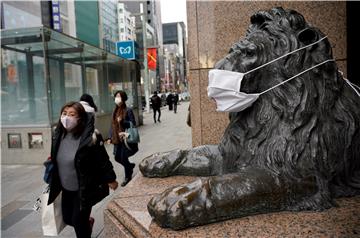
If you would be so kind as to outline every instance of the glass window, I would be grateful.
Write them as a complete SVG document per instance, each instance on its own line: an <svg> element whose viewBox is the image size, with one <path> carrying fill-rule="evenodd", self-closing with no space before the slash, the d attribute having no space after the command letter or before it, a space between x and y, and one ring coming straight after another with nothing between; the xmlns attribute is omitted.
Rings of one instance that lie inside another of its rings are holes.
<svg viewBox="0 0 360 238"><path fill-rule="evenodd" d="M25 125L34 124L47 124L48 120L47 106L47 102L44 77L44 66L42 58L36 56L26 55L23 53L2 49L1 72L1 124L4 125L12 125L21 124Z"/></svg>
<svg viewBox="0 0 360 238"><path fill-rule="evenodd" d="M57 123L61 107L68 101L78 101L81 95L86 92L92 95L99 109L99 113L111 113L113 109L113 96L114 90L122 89L127 91L129 98L129 106L137 105L137 93L136 80L139 70L137 65L133 62L122 59L111 53L107 53L102 50L55 31L45 28L38 27L31 28L1 31L2 46L1 55L1 124L10 126L19 125L47 125ZM109 41L109 51L115 51L115 43ZM45 45L39 36L43 33L43 29L46 34ZM17 45L12 42L22 42ZM43 55L45 49L47 58Z"/></svg>

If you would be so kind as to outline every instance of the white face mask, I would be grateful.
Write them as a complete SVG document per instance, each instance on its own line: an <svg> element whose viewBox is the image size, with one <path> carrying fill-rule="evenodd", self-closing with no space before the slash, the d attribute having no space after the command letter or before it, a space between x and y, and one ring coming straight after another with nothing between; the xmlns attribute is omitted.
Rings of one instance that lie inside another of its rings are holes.
<svg viewBox="0 0 360 238"><path fill-rule="evenodd" d="M121 97L115 97L115 101L114 99L115 104L120 105L121 101L122 103Z"/></svg>
<svg viewBox="0 0 360 238"><path fill-rule="evenodd" d="M67 131L70 131L77 126L78 122L78 118L71 116L62 115L61 118L61 122L64 127Z"/></svg>
<svg viewBox="0 0 360 238"><path fill-rule="evenodd" d="M255 93L249 94L241 92L241 83L244 77L244 75L259 69L284 57L294 53L298 51L316 44L326 38L325 37L313 43L288 53L273 60L262 65L247 72L243 73L224 70L213 69L209 71L209 76L208 97L215 99L217 106L217 111L232 112L239 112L247 108L253 104L257 100L260 95L265 93L279 86L304 73L312 69L330 61L334 61L333 59L327 60L301 72L294 76L264 91L260 93Z"/></svg>

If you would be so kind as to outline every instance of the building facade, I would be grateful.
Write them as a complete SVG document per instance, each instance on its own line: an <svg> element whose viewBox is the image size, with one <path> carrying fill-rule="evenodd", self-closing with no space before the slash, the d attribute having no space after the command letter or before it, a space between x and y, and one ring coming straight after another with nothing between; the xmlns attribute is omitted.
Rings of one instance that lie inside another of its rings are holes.
<svg viewBox="0 0 360 238"><path fill-rule="evenodd" d="M174 65L173 70L174 68L175 72L170 72L171 75L174 75L172 85L168 84L167 80L168 76L162 78L165 83L164 89L169 90L188 91L187 76L187 72L186 49L186 33L185 26L183 22L176 22L174 23L169 23L163 24L163 39L165 55L165 61L170 61L169 65ZM166 70L172 69L167 67Z"/></svg>
<svg viewBox="0 0 360 238"><path fill-rule="evenodd" d="M127 41L132 40L136 41L136 33L135 35L136 28L135 21L135 17L130 16L131 12L130 12L126 9L126 5L123 3L118 3L118 15L119 37L119 41Z"/></svg>
<svg viewBox="0 0 360 238"><path fill-rule="evenodd" d="M118 1L116 0L109 0L105 1L96 1L99 5L100 15L100 28L102 43L102 48L111 53L116 54L116 42L119 41L118 15Z"/></svg>
<svg viewBox="0 0 360 238"><path fill-rule="evenodd" d="M146 23L146 35L147 37L146 46L150 48L156 47L157 51L157 60L156 58L157 65L156 70L149 70L149 90L152 91L156 90L160 90L160 78L162 78L164 74L163 48L162 39L161 14L160 1L150 0L152 1L119 1L125 4L128 11L134 14L145 14L142 16L138 16L135 18L136 22L136 40L140 48L139 60L143 63L143 53L144 51L142 47L143 45L143 30L142 19L145 19Z"/></svg>

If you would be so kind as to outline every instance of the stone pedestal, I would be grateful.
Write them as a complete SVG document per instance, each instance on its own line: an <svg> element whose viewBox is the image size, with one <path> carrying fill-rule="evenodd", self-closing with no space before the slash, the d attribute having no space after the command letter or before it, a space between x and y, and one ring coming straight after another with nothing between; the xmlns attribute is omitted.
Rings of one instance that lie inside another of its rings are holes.
<svg viewBox="0 0 360 238"><path fill-rule="evenodd" d="M154 222L147 211L147 204L153 195L160 193L169 187L193 181L194 177L177 176L160 179L153 179L145 178L139 173L124 189L119 195L108 204L107 208L104 212L104 222L105 228L103 237L109 238L114 237L210 237L287 237L360 237L360 196L351 198L344 198L336 200L340 207L330 209L323 212L284 212L265 214L229 220L202 226L195 227L177 231L161 228Z"/></svg>

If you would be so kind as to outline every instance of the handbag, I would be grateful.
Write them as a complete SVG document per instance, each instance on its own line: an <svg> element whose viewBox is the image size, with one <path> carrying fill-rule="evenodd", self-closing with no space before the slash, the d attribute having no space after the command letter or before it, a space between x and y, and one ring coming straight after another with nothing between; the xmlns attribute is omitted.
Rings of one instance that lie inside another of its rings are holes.
<svg viewBox="0 0 360 238"><path fill-rule="evenodd" d="M140 138L139 133L137 128L132 125L134 124L130 121L129 120L130 127L125 129L125 133L127 133L127 137L125 139L126 143L138 143L140 142Z"/></svg>
<svg viewBox="0 0 360 238"><path fill-rule="evenodd" d="M43 163L45 167L45 171L44 174L43 179L45 183L50 184L52 175L52 171L54 166L52 161L50 156L44 163Z"/></svg>
<svg viewBox="0 0 360 238"><path fill-rule="evenodd" d="M48 205L47 204L49 197L49 188L48 191L42 194L41 199L41 215L42 227L43 235L46 236L58 236L61 231L63 230L66 225L64 221L63 222L62 209L61 203L62 201L62 194L60 193L52 204Z"/></svg>

